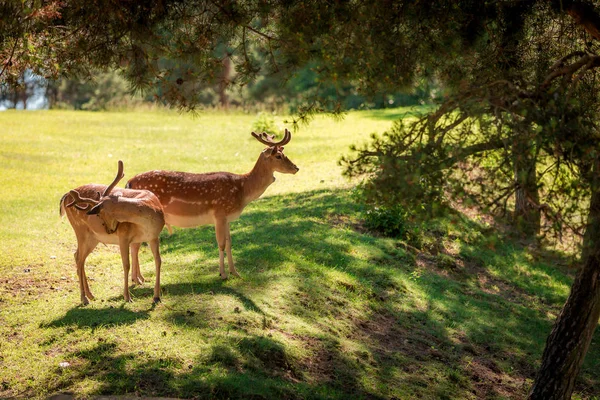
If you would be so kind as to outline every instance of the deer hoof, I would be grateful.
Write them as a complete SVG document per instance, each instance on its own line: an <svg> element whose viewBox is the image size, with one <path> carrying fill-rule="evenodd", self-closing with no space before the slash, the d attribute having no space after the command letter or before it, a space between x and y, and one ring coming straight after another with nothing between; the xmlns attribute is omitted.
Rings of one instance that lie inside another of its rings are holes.
<svg viewBox="0 0 600 400"><path fill-rule="evenodd" d="M238 278L242 278L237 271L233 271L229 273L232 273L230 274Z"/></svg>
<svg viewBox="0 0 600 400"><path fill-rule="evenodd" d="M220 274L220 276L222 280L226 280L228 279L227 275L223 274Z"/></svg>
<svg viewBox="0 0 600 400"><path fill-rule="evenodd" d="M153 300L153 304L157 304L162 302L161 301L160 297L154 297Z"/></svg>

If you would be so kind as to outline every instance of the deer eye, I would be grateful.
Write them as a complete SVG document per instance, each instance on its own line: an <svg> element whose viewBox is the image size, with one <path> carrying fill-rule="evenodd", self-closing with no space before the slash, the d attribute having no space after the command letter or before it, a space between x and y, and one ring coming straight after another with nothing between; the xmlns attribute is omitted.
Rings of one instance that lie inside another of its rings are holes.
<svg viewBox="0 0 600 400"><path fill-rule="evenodd" d="M282 155L278 154L275 156L277 159L281 159L282 157Z"/></svg>

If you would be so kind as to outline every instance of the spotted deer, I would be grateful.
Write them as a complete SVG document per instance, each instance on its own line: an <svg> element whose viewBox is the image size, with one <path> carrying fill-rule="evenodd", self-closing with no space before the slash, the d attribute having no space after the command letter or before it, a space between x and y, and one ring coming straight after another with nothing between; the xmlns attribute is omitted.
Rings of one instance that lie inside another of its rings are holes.
<svg viewBox="0 0 600 400"><path fill-rule="evenodd" d="M128 285L128 278L130 266L129 255L129 246L137 250L132 253L132 280L137 283L144 282L139 267L138 250L142 242L148 242L155 260L156 275L154 291L154 302L160 302L160 277L161 259L159 249L159 235L165 224L163 209L159 200L152 192L145 190L115 189L116 184L123 178L123 162L118 161L118 174L109 186L97 184L87 184L71 190L62 197L60 203L60 216L66 215L75 233L77 241L77 249L74 255L79 282L81 303L85 305L94 298L89 288L85 270L85 260L99 243L119 244L124 272L124 298L127 303L131 301Z"/></svg>
<svg viewBox="0 0 600 400"><path fill-rule="evenodd" d="M252 170L245 174L236 174L227 172L193 173L154 170L137 175L128 181L126 188L150 190L157 195L164 208L166 225L171 233L171 226L187 228L210 224L215 226L215 231L219 252L219 270L222 280L227 278L224 265L224 255L227 254L229 271L233 276L240 277L234 265L231 249L230 222L236 220L248 204L262 195L275 180L274 171L282 173L295 174L300 170L283 152L284 147L291 139L291 134L286 128L283 140L274 142L274 135L252 133L253 137L268 147L262 151ZM132 252L138 251L134 248Z"/></svg>

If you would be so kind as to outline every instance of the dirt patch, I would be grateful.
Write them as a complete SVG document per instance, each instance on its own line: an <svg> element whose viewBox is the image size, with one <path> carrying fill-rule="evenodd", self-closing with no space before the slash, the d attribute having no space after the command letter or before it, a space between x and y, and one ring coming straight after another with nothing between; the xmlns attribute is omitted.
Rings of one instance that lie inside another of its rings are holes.
<svg viewBox="0 0 600 400"><path fill-rule="evenodd" d="M309 356L295 360L295 367L290 369L291 374L287 374L286 378L293 382L304 381L317 386L331 384L338 387L343 390L349 392L360 391L356 379L356 366L352 361L343 351L336 339L318 338L310 336L292 334L276 329L277 332L290 339L301 343L304 348L308 350Z"/></svg>
<svg viewBox="0 0 600 400"><path fill-rule="evenodd" d="M538 297L530 294L525 291L491 275L487 270L476 263L457 258L454 259L455 262L452 268L445 267L438 262L438 257L433 256L425 252L421 252L416 255L416 266L436 275L446 278L451 278L457 281L474 280L478 290L484 293L501 297L510 303L519 304L525 307L530 308L534 307L545 313L549 312L556 315L560 312L562 305L545 302ZM464 293L467 295L475 295L474 291L470 289L466 289Z"/></svg>
<svg viewBox="0 0 600 400"><path fill-rule="evenodd" d="M314 355L302 361L303 366L303 370L307 372L310 383L324 384L333 381L335 378L336 363L334 358L335 354L329 349L320 340L312 339L305 343L307 347L313 349Z"/></svg>
<svg viewBox="0 0 600 400"><path fill-rule="evenodd" d="M58 278L38 278L34 276L29 276L26 271L23 275L0 279L0 299L4 296L18 297L23 296L33 299L39 298L48 293L59 291L67 291L71 292L77 287L77 283L66 277Z"/></svg>
<svg viewBox="0 0 600 400"><path fill-rule="evenodd" d="M340 214L331 214L327 215L328 223L335 227L344 228L349 228L359 233L364 234L368 233L375 236L379 236L375 233L370 231L363 225L362 221L357 220L346 215Z"/></svg>
<svg viewBox="0 0 600 400"><path fill-rule="evenodd" d="M406 356L419 360L434 359L442 360L447 358L444 352L439 350L447 345L443 341L427 332L422 330L418 331L410 330L399 325L396 318L391 315L381 314L373 314L371 319L355 321L356 328L353 339L363 342L371 343L375 352L381 356L388 357L394 353L399 352Z"/></svg>
<svg viewBox="0 0 600 400"><path fill-rule="evenodd" d="M386 314L374 314L370 320L356 321L356 328L355 339L365 343L370 343L378 359L390 358L399 352L404 357L415 362L408 362L402 367L405 372L412 375L418 374L421 367L425 362L436 363L440 366L440 370L447 368L459 370L470 382L466 385L477 399L500 397L511 399L520 399L526 396L526 380L529 376L531 371L517 371L513 374L509 375L500 369L494 359L495 355L488 350L470 345L465 340L461 340L461 346L457 346L435 336L423 329L412 327L402 327L392 315Z"/></svg>
<svg viewBox="0 0 600 400"><path fill-rule="evenodd" d="M465 366L465 370L470 374L470 381L473 388L473 392L478 399L500 397L514 399L520 399L525 397L526 393L525 387L526 383L525 377L520 376L516 377L505 374L498 367L493 360L487 359L480 357L472 358Z"/></svg>
<svg viewBox="0 0 600 400"><path fill-rule="evenodd" d="M326 349L323 341L317 338L309 336L293 334L274 328L273 330L291 340L301 342L303 346L311 351L311 356L298 361L298 368L295 369L295 373L292 380L296 382L304 372L303 376L304 380L314 383L324 383L332 381L334 377L335 367L332 361L334 356Z"/></svg>

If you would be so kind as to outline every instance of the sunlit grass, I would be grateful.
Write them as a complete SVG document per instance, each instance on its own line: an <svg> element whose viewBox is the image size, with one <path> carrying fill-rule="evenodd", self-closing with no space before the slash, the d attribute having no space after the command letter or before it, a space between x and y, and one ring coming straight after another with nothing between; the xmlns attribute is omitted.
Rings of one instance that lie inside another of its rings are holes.
<svg viewBox="0 0 600 400"><path fill-rule="evenodd" d="M208 113L195 117L167 112L116 113L58 112L1 112L0 179L2 186L0 205L0 371L0 397L43 397L65 391L81 396L116 394L194 398L380 398L467 399L524 396L557 310L566 297L572 277L551 264L552 258L533 255L496 231L456 214L422 224L424 239L456 258L457 266L426 250L417 255L401 241L364 234L360 228L361 210L351 192L352 184L342 178L337 161L350 144L367 141L370 133L383 131L406 110L349 113L342 122L320 117L296 132L284 151L301 169L295 176L276 174L277 181L232 224L233 254L243 279L219 280L218 255L213 228L177 229L171 237L164 231L161 236L163 303L152 307L153 262L149 249L142 247L142 270L148 283L131 289L134 302L126 305L122 298L122 270L117 248L101 246L89 257L86 268L96 300L81 308L73 259L76 242L70 225L58 217L58 199L71 188L88 182L109 183L115 175L117 159L124 160L126 178L153 168L202 172L225 170L240 173L249 171L263 147L249 135L257 115ZM598 396L600 351L593 344L578 387L578 397ZM275 116L281 133L286 117Z"/></svg>

